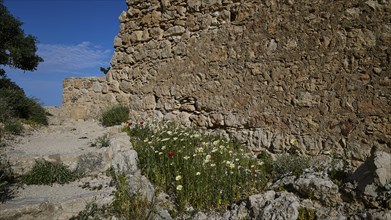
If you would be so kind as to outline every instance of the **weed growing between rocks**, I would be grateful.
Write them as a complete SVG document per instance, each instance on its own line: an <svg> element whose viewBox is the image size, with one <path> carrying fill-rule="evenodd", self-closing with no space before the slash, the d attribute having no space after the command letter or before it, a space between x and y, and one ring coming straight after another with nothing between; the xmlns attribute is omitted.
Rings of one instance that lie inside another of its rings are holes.
<svg viewBox="0 0 391 220"><path fill-rule="evenodd" d="M147 124L143 122L136 124L129 123L126 129L131 139L133 146L138 153L139 161L139 165L143 173L158 189L167 193L175 200L178 212L180 213L184 212L186 207L190 206L200 210L225 210L228 205L257 192L264 188L267 182L264 164L264 162L253 157L247 148L233 141L229 141L221 137L213 135L201 133L193 130L172 124Z"/></svg>
<svg viewBox="0 0 391 220"><path fill-rule="evenodd" d="M152 204L148 202L147 197L138 192L135 193L130 191L127 182L126 174L122 173L123 174L115 175L116 189L111 207L113 214L117 217L121 219L130 219L147 220L151 214L154 209Z"/></svg>
<svg viewBox="0 0 391 220"><path fill-rule="evenodd" d="M65 184L77 180L83 176L77 170L73 171L68 168L67 166L62 163L58 162L51 162L44 160L37 160L31 171L22 176L21 177L21 182L30 185L51 185L54 183Z"/></svg>
<svg viewBox="0 0 391 220"><path fill-rule="evenodd" d="M304 208L306 207L301 207L299 210L299 214L297 219L300 220L315 220L316 218L316 211L314 209Z"/></svg>
<svg viewBox="0 0 391 220"><path fill-rule="evenodd" d="M150 219L151 214L155 211L153 203L148 202L147 197L138 192L131 192L129 189L126 176L124 173L118 174L113 170L109 170L108 175L112 177L116 187L116 191L114 193L114 198L111 204L100 206L95 203L88 204L84 210L78 213L78 215L70 218L70 220L76 220L99 219L115 219L138 220L146 220Z"/></svg>
<svg viewBox="0 0 391 220"><path fill-rule="evenodd" d="M109 147L110 145L110 139L108 134L106 134L102 136L97 138L94 142L91 143L91 147L95 147L100 148Z"/></svg>
<svg viewBox="0 0 391 220"><path fill-rule="evenodd" d="M73 216L68 220L80 220L97 219L95 220L102 219L103 217L107 217L111 216L107 213L109 209L108 209L105 207L100 207L95 203L90 203L86 205L85 209L80 212L79 212L77 216Z"/></svg>
<svg viewBox="0 0 391 220"><path fill-rule="evenodd" d="M116 105L109 108L102 112L100 120L103 126L107 127L109 126L120 125L122 122L127 120L129 116L129 108L125 106L117 105Z"/></svg>
<svg viewBox="0 0 391 220"><path fill-rule="evenodd" d="M274 178L280 178L281 176L289 174L294 175L297 177L301 175L304 171L305 169L310 167L310 159L302 156L296 155L283 154L283 155L278 156L276 160L271 163L271 170L267 170L274 175Z"/></svg>

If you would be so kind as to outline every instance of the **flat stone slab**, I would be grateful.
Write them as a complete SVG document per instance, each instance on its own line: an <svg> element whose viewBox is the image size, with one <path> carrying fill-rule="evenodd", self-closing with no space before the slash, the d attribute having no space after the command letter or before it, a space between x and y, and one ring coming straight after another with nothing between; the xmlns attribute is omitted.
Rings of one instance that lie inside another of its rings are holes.
<svg viewBox="0 0 391 220"><path fill-rule="evenodd" d="M57 184L53 184L52 186L38 185L29 185L22 188L16 189L17 191L14 198L4 203L0 204L0 220L13 219L68 219L83 210L88 203L95 202L102 204L109 203L113 192L116 189L110 185L110 178L105 176L100 176L94 179L90 178L84 178L78 181L63 185ZM81 187L88 182L96 186L100 185L103 187L99 190L93 190Z"/></svg>

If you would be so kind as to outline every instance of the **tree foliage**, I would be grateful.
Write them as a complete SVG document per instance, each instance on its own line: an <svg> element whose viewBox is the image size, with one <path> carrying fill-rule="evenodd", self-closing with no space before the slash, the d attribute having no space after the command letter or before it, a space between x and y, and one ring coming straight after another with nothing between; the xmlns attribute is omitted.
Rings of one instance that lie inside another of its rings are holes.
<svg viewBox="0 0 391 220"><path fill-rule="evenodd" d="M31 35L26 36L24 32L21 28L21 26L23 23L13 16L8 10L4 4L2 0L0 0L0 66L2 65L27 71L35 71L39 63L44 60L36 54L37 49L36 44L37 41L35 37ZM2 69L0 69L0 76L5 75L5 71Z"/></svg>

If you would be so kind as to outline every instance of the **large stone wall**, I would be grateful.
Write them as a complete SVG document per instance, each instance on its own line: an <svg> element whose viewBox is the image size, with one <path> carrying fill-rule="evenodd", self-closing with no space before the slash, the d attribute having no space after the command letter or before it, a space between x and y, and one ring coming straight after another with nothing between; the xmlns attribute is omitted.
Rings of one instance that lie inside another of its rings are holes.
<svg viewBox="0 0 391 220"><path fill-rule="evenodd" d="M107 83L112 87L113 95L118 102L128 103L133 110L168 119L177 119L188 125L211 129L219 129L248 144L255 152L265 148L273 152L299 152L314 155L332 149L338 154L357 160L364 160L374 146L390 152L391 145L391 3L387 0L326 1L322 0L176 0L127 0L128 10L120 15L120 32L114 41L115 53L111 61L112 67L107 76Z"/></svg>

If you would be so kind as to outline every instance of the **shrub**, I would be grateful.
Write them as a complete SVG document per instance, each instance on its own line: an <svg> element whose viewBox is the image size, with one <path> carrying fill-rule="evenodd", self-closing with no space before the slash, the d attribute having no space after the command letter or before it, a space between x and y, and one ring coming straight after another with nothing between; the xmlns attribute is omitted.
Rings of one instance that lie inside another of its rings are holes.
<svg viewBox="0 0 391 220"><path fill-rule="evenodd" d="M120 105L116 105L109 108L102 113L101 116L100 120L103 126L107 127L108 126L120 125L120 124L128 119L129 115L129 108Z"/></svg>
<svg viewBox="0 0 391 220"><path fill-rule="evenodd" d="M272 162L272 170L271 172L275 178L278 178L282 176L287 174L291 174L296 176L300 176L304 171L305 169L310 167L310 162L309 158L304 157L304 156L284 154L277 157L277 160Z"/></svg>
<svg viewBox="0 0 391 220"><path fill-rule="evenodd" d="M171 124L155 124L137 123L127 129L133 145L139 156L139 165L142 171L151 181L159 189L169 194L175 201L179 213L183 212L186 206L190 205L197 209L205 210L218 209L223 210L229 205L264 188L267 182L265 175L264 162L253 157L247 148L235 142L227 140L221 137L199 132Z"/></svg>
<svg viewBox="0 0 391 220"><path fill-rule="evenodd" d="M31 98L26 97L24 91L18 86L6 77L0 77L0 111L3 113L0 117L0 122L4 123L11 118L17 118L26 120L34 122L40 124L46 125L48 124L46 112L44 108L40 105L37 99Z"/></svg>
<svg viewBox="0 0 391 220"><path fill-rule="evenodd" d="M11 193L10 189L9 191L9 187L14 181L14 179L12 171L9 162L4 159L4 155L0 155L0 202L2 202L9 198Z"/></svg>
<svg viewBox="0 0 391 220"><path fill-rule="evenodd" d="M31 171L21 177L21 181L26 184L31 185L51 185L54 183L58 183L63 184L74 181L81 177L81 174L77 171L72 171L66 166L62 163L58 162L51 162L44 160L37 160Z"/></svg>
<svg viewBox="0 0 391 220"><path fill-rule="evenodd" d="M18 135L22 133L24 128L22 124L19 119L13 118L11 118L6 121L5 120L4 127L4 132L7 133L15 135Z"/></svg>

